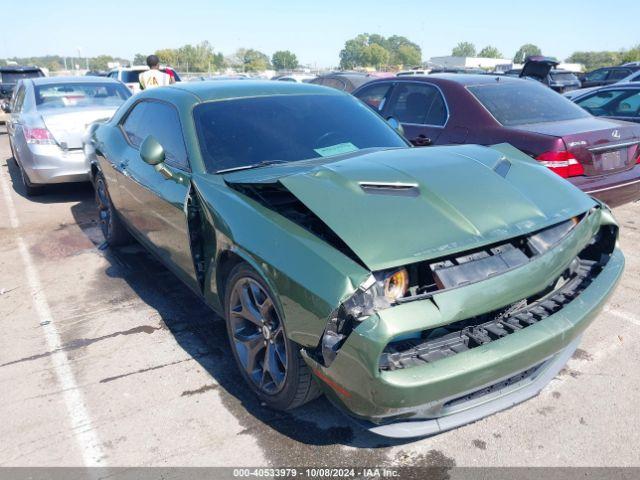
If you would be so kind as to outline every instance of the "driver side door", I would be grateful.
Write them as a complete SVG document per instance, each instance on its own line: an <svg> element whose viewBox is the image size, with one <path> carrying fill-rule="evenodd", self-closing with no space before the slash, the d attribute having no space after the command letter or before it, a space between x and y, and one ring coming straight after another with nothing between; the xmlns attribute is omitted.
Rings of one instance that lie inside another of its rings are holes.
<svg viewBox="0 0 640 480"><path fill-rule="evenodd" d="M177 275L194 290L199 291L199 284L196 276L189 238L187 219L187 199L189 194L191 172L178 111L172 104L157 100L144 100L137 103L124 120L121 127L128 143L118 184L121 214L143 243L149 248ZM174 175L169 176L160 169L144 162L140 155L140 146L147 135L152 135L163 147L166 159L162 166Z"/></svg>

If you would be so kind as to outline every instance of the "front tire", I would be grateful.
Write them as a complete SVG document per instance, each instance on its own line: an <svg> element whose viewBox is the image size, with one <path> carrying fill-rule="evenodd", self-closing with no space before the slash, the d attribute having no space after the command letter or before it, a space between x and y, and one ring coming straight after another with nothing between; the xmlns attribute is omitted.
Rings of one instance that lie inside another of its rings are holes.
<svg viewBox="0 0 640 480"><path fill-rule="evenodd" d="M111 246L118 246L130 243L131 237L129 233L124 225L111 201L107 188L106 182L101 172L97 172L94 183L95 191L95 198L99 213L100 226L106 242Z"/></svg>
<svg viewBox="0 0 640 480"><path fill-rule="evenodd" d="M253 392L270 407L279 410L291 410L319 396L320 392L309 368L301 357L298 346L287 337L282 319L278 312L274 298L266 284L258 274L245 263L239 263L231 272L226 283L225 294L225 319L232 352L242 376Z"/></svg>

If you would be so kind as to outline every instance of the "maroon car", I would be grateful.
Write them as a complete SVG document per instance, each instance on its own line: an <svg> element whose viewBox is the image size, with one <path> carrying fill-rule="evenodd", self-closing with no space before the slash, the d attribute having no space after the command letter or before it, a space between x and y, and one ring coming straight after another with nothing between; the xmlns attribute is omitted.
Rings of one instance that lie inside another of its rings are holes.
<svg viewBox="0 0 640 480"><path fill-rule="evenodd" d="M388 119L392 117L402 124L406 137L416 146L469 143L488 145L507 142L539 161L586 192L614 206L640 199L640 125L609 119L595 117L552 90L535 81L502 76L437 74L426 76L376 80L366 84L352 93Z"/></svg>

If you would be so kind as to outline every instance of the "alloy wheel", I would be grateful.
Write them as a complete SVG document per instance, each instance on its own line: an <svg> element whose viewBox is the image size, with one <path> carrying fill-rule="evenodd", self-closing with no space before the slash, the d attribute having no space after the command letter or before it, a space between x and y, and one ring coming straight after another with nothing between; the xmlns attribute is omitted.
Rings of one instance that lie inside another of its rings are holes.
<svg viewBox="0 0 640 480"><path fill-rule="evenodd" d="M113 214L105 183L101 178L98 178L96 186L96 200L99 212L100 226L104 237L108 240L112 227L112 222Z"/></svg>
<svg viewBox="0 0 640 480"><path fill-rule="evenodd" d="M233 287L230 297L230 324L232 336L232 343L242 367L256 387L266 394L273 395L281 391L285 383L287 372L287 345L281 320L275 309L273 300L261 285L252 278L244 277L238 280Z"/></svg>

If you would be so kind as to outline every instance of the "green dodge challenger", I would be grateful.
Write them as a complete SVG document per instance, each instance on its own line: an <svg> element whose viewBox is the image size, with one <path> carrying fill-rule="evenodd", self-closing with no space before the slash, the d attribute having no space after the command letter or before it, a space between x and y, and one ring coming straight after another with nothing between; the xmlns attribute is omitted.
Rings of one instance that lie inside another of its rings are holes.
<svg viewBox="0 0 640 480"><path fill-rule="evenodd" d="M412 148L390 125L353 96L319 86L282 82L218 82L175 85L146 91L129 99L109 121L91 126L84 147L92 159L92 171L103 234L112 247L137 238L226 321L231 350L246 384L268 405L277 409L292 409L323 393L370 431L390 437L423 436L454 428L511 406L537 394L555 376L575 350L582 334L613 290L623 270L624 258L617 245L618 227L609 209L509 145Z"/></svg>

